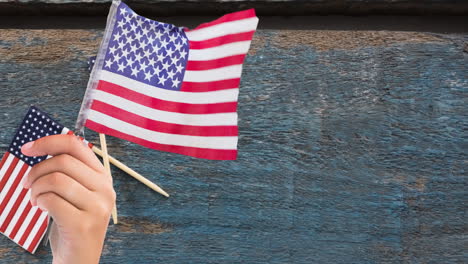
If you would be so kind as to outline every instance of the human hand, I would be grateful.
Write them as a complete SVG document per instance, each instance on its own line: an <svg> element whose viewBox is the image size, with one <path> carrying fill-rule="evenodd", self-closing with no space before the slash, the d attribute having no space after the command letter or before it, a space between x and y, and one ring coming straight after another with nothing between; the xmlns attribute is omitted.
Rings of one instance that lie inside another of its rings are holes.
<svg viewBox="0 0 468 264"><path fill-rule="evenodd" d="M95 263L99 262L111 212L115 202L116 195L112 185L112 179L92 151L81 142L76 136L68 135L56 135L44 137L24 145L21 150L24 155L33 156L50 155L54 156L34 166L23 181L24 188L31 188L31 203L48 212L54 221L51 227L50 240L54 264Z"/></svg>

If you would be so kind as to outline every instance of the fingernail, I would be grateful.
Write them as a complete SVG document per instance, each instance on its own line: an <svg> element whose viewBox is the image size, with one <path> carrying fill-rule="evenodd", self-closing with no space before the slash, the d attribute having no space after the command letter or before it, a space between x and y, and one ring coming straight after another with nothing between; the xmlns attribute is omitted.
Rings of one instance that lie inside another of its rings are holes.
<svg viewBox="0 0 468 264"><path fill-rule="evenodd" d="M37 204L36 205L36 200L34 199L30 199L30 202L32 206L36 206Z"/></svg>
<svg viewBox="0 0 468 264"><path fill-rule="evenodd" d="M41 204L37 204L38 208L44 212L47 212L47 208L46 210Z"/></svg>
<svg viewBox="0 0 468 264"><path fill-rule="evenodd" d="M22 188L28 189L29 187L30 186L26 186L26 183L28 175L25 175L22 179L20 184L22 184L20 185L24 187Z"/></svg>
<svg viewBox="0 0 468 264"><path fill-rule="evenodd" d="M30 142L29 142L25 144L21 147L21 152L24 154L29 156L28 153L31 149L34 143L34 141Z"/></svg>
<svg viewBox="0 0 468 264"><path fill-rule="evenodd" d="M31 148L33 146L34 142L35 141L30 141L32 142L29 142L23 145L22 148L23 149L27 150Z"/></svg>

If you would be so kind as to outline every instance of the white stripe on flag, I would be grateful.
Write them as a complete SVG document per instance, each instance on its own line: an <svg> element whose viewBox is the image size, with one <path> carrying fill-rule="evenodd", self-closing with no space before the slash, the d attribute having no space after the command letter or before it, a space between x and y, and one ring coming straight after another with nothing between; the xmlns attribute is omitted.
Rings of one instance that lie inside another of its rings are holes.
<svg viewBox="0 0 468 264"><path fill-rule="evenodd" d="M24 163L22 160L19 160L11 175L3 189L0 193L0 204L2 203L9 190L11 189L13 183L17 177Z"/></svg>
<svg viewBox="0 0 468 264"><path fill-rule="evenodd" d="M242 64L238 64L240 65L235 65L218 68L209 70L193 71L185 71L184 82L198 82L196 83L205 82L209 82L223 80L236 78L240 78L242 71Z"/></svg>
<svg viewBox="0 0 468 264"><path fill-rule="evenodd" d="M32 207L28 214L22 223L20 228L13 240L14 242L18 244L21 238L25 232L31 221L33 217L37 210L39 210L37 206L33 206L35 207Z"/></svg>
<svg viewBox="0 0 468 264"><path fill-rule="evenodd" d="M207 137L195 136L179 135L156 132L139 127L122 121L93 110L91 110L88 119L90 120L126 134L137 137L152 142L171 145L191 147L214 149L236 149L238 137L237 136L223 137Z"/></svg>
<svg viewBox="0 0 468 264"><path fill-rule="evenodd" d="M163 111L148 107L109 93L98 90L95 93L95 100L103 102L114 106L124 110L146 118L168 123L198 126L222 126L237 125L237 113L234 112L230 113L202 114L185 114L173 112ZM89 119L92 119L91 114L94 110L90 109L90 115Z"/></svg>
<svg viewBox="0 0 468 264"><path fill-rule="evenodd" d="M14 155L9 153L10 152L6 152L5 155L8 155L7 159L0 170L0 180L4 177L6 172L9 168L12 162L15 157Z"/></svg>
<svg viewBox="0 0 468 264"><path fill-rule="evenodd" d="M190 50L188 58L189 61L204 61L217 59L235 55L242 55L247 53L249 49L251 41L243 41L231 43L215 47L203 49L194 49Z"/></svg>
<svg viewBox="0 0 468 264"><path fill-rule="evenodd" d="M18 208L18 209L9 224L5 232L5 235L9 237L21 215L25 209L25 208L30 201L30 199L31 191L28 191L23 199L23 200Z"/></svg>
<svg viewBox="0 0 468 264"><path fill-rule="evenodd" d="M26 250L29 247L32 241L36 235L39 229L43 223L45 219L48 215L46 212L42 212L27 238L23 246ZM35 247L32 251L34 252L35 251Z"/></svg>
<svg viewBox="0 0 468 264"><path fill-rule="evenodd" d="M195 29L190 31L185 32L188 39L192 41L201 41L219 37L231 34L241 33L256 30L259 18L255 17L239 20L222 23L207 27L199 29Z"/></svg>
<svg viewBox="0 0 468 264"><path fill-rule="evenodd" d="M3 223L10 212L13 206L17 200L20 193L22 192L23 188L21 184L20 185L19 183L14 192L3 211L3 212L0 216L0 225L3 224ZM27 175L31 168L32 167L28 167L28 168L23 176Z"/></svg>
<svg viewBox="0 0 468 264"><path fill-rule="evenodd" d="M117 84L126 88L145 95L167 101L194 104L208 104L226 102L237 102L239 91L237 88L217 91L205 92L189 92L173 91L153 86L133 80L118 74L117 74L105 70L101 71L100 79L112 83Z"/></svg>

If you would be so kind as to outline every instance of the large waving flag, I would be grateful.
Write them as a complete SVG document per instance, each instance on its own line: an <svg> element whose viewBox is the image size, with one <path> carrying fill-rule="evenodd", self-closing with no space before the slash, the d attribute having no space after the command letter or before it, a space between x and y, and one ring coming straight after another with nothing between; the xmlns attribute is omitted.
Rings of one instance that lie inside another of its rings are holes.
<svg viewBox="0 0 468 264"><path fill-rule="evenodd" d="M223 160L236 159L238 135L237 116L237 104L242 66L258 23L258 19L253 9L229 14L209 23L203 24L192 30L154 21L138 15L126 5L118 1L114 1L109 14L105 34L92 71L77 123L77 129L82 131L85 126L97 132L122 138L154 149L182 154L200 158Z"/></svg>
<svg viewBox="0 0 468 264"><path fill-rule="evenodd" d="M45 113L32 106L27 113L22 123L18 129L7 151L4 155L0 162L0 231L13 241L31 253L35 252L46 231L49 221L49 217L47 212L43 211L36 206L31 206L30 199L31 190L25 189L20 184L23 177L28 174L31 168L36 164L48 158L47 156L37 157L30 157L26 156L21 153L21 147L28 142L36 140L45 136L60 134L71 134L71 131L54 120Z"/></svg>

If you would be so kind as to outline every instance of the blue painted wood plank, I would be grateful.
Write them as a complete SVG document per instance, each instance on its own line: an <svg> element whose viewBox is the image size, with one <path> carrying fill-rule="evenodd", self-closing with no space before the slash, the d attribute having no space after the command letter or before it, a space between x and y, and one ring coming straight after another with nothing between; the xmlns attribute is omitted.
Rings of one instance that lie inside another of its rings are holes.
<svg viewBox="0 0 468 264"><path fill-rule="evenodd" d="M101 263L455 263L466 262L465 246L467 232L465 216L467 199L466 144L463 136L468 124L465 96L468 88L467 54L464 50L468 35L388 31L260 30L256 35L244 68L239 107L240 126L239 159L231 162L207 161L151 150L109 137L110 152L167 190L172 196L166 199L114 168L115 181L121 225L110 227ZM0 134L0 149L5 150L24 111L31 104L36 104L68 126L73 126L87 82L87 57L94 54L102 34L101 30L58 30L0 29L0 115L3 119ZM0 263L39 263L51 260L49 249L41 248L36 256L29 255L2 237L0 241ZM96 134L88 130L87 137L96 142Z"/></svg>

